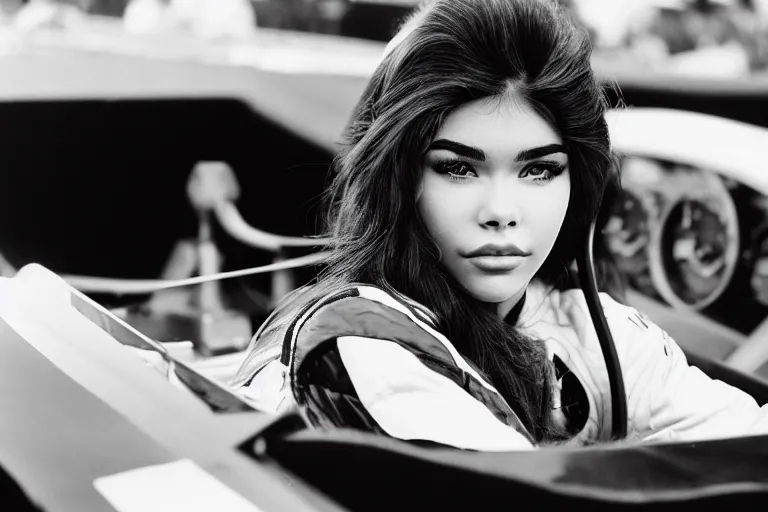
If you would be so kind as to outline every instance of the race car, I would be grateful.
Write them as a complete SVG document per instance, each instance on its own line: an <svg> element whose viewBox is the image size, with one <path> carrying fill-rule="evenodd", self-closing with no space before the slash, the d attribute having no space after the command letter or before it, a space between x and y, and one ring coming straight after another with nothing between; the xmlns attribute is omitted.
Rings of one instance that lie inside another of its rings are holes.
<svg viewBox="0 0 768 512"><path fill-rule="evenodd" d="M141 510L206 507L239 510L362 510L523 505L642 509L758 505L768 493L766 437L646 446L618 445L491 454L422 446L345 430L311 431L299 415L275 416L258 411L220 384L238 361L238 353L207 355L164 339L148 336L111 307L149 299L161 290L206 283L210 271L265 265L236 275L251 275L270 308L280 286L302 284L301 271L279 284L271 276L316 261L284 259L289 240L313 234L312 201L321 190L333 148L380 46L299 36L288 42L278 32L256 44L211 44L171 38L128 39L104 27L87 34L31 34L0 59L3 76L14 76L17 83L1 82L7 183L2 201L3 251L12 265L23 270L2 282L0 317L2 400L9 415L1 424L0 463L30 502L46 510ZM758 89L741 83L701 98L703 85L641 78L620 82L628 107L609 115L614 145L623 154L624 188L606 219L604 243L628 279L627 300L673 334L695 366L768 404L768 387L763 380L719 363L729 358L756 364L760 360L765 268L762 197L768 195L764 174L766 125ZM236 174L243 195L207 205L212 236L200 236L199 217L184 194L188 175L201 162L225 162ZM156 275L176 242L187 237L209 250L212 239L228 261L221 269L196 260L200 276L130 284L130 278ZM752 310L752 321L735 324L722 305L733 305L736 297ZM667 109L684 89L689 112ZM263 198L276 197L286 210L278 216ZM694 114L711 104L721 115ZM721 114L729 103L735 120ZM27 263L38 260L56 272Z"/></svg>

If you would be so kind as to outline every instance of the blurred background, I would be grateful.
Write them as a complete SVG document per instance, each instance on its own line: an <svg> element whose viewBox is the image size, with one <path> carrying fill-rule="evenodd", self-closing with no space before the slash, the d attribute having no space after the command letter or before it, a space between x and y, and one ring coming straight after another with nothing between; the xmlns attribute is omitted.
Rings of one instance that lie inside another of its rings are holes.
<svg viewBox="0 0 768 512"><path fill-rule="evenodd" d="M247 268L309 253L308 247L269 249L236 236L196 200L190 178L200 162L219 162L237 191L222 192L249 227L289 237L319 234L318 208L330 163L350 113L399 22L418 2L403 0L0 0L0 270L5 276L34 261L64 275L125 278L186 277L211 271ZM594 44L593 64L613 107L622 107L612 125L623 177L604 205L599 253L611 264L607 285L623 300L642 309L690 351L768 375L768 147L768 0L561 0L589 33ZM90 291L103 304L145 316L132 320L162 340L194 337L142 322L154 314L178 313L212 306L247 313L254 331L284 291L310 280L316 270L309 266L278 278L269 274L222 282L220 297L212 302L178 295L162 302L157 294ZM203 265L200 246L213 244L217 257Z"/></svg>
<svg viewBox="0 0 768 512"><path fill-rule="evenodd" d="M0 25L6 30L33 30L39 28L54 28L77 31L100 18L119 19L125 32L131 34L183 32L211 38L249 38L261 28L279 29L383 41L390 38L399 19L417 4L417 0L49 0L1 0L0 5ZM764 73L768 64L768 2L764 0L625 0L618 2L607 0L560 0L590 32L598 57L632 66L643 66L648 70L668 70L677 73L701 76L741 76Z"/></svg>
<svg viewBox="0 0 768 512"><path fill-rule="evenodd" d="M7 30L29 30L46 27L76 30L95 16L121 20L125 31L134 34L157 32L187 32L204 37L250 37L261 27L387 41L400 18L417 4L417 0L253 0L1 0L0 5L0 25ZM630 65L696 75L739 76L765 72L768 61L767 37L768 25L768 2L764 0L626 0L619 2L608 0L560 0L590 32L599 57L609 59L627 59Z"/></svg>

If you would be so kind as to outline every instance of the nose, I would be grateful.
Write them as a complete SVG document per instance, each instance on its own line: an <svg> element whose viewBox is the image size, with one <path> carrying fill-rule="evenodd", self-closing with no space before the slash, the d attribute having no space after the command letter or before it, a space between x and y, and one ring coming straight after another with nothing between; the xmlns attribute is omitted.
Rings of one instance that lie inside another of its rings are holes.
<svg viewBox="0 0 768 512"><path fill-rule="evenodd" d="M488 184L487 189L483 195L482 200L478 214L478 222L483 227L491 229L503 229L509 226L516 226L521 221L520 200L516 197L515 186L509 183L502 183L496 182Z"/></svg>

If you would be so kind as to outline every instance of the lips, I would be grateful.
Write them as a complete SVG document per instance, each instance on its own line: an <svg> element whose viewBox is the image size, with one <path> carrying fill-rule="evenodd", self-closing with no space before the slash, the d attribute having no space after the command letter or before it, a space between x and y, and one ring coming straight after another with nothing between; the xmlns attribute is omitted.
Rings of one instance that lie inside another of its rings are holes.
<svg viewBox="0 0 768 512"><path fill-rule="evenodd" d="M531 255L531 252L524 251L514 244L501 245L495 244L486 244L466 254L465 257L469 258L482 257L526 257Z"/></svg>
<svg viewBox="0 0 768 512"><path fill-rule="evenodd" d="M504 273L512 271L522 263L523 258L531 255L531 252L524 251L514 244L503 245L491 244L487 244L479 248L466 254L465 257L469 259L471 263L481 270L486 272L497 273Z"/></svg>
<svg viewBox="0 0 768 512"><path fill-rule="evenodd" d="M522 263L522 256L477 256L468 259L472 264L483 271L491 273L504 273L512 271Z"/></svg>

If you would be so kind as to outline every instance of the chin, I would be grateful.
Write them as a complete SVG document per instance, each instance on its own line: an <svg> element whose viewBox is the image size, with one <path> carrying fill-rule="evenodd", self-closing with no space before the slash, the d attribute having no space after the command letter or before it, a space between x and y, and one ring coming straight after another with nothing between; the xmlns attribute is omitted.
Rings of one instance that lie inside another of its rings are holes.
<svg viewBox="0 0 768 512"><path fill-rule="evenodd" d="M527 283L515 278L510 278L510 276L490 276L486 278L473 279L461 283L467 292L478 301L496 304L504 302L518 294L526 287Z"/></svg>

